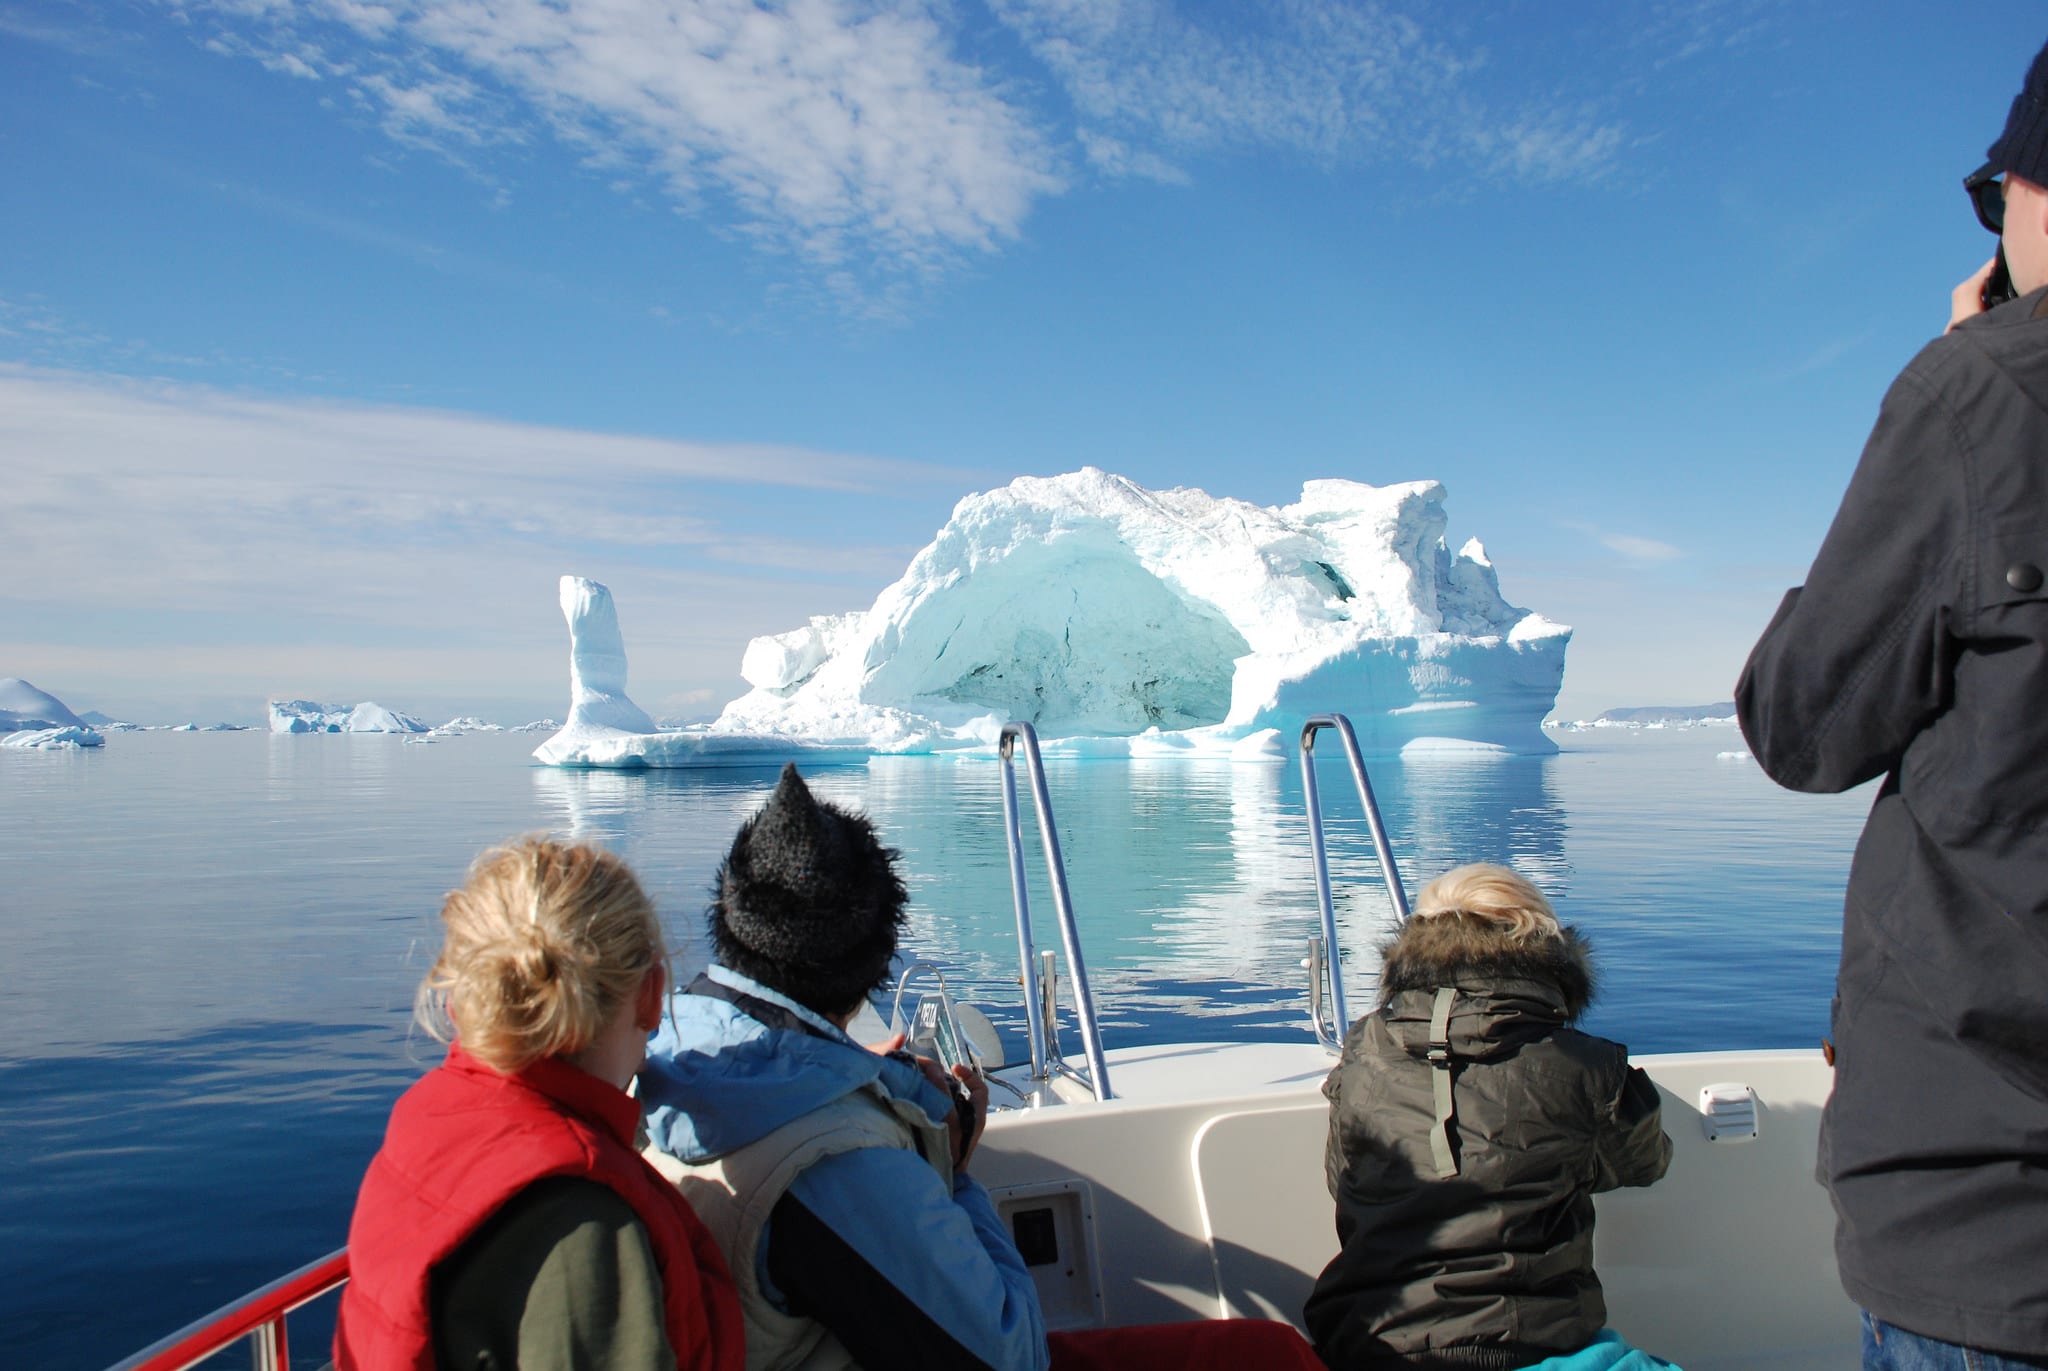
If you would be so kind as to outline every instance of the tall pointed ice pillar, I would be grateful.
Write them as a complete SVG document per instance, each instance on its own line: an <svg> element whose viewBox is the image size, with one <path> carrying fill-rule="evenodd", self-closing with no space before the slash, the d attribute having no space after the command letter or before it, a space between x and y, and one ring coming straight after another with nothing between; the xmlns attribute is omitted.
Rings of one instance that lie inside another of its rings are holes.
<svg viewBox="0 0 2048 1371"><path fill-rule="evenodd" d="M571 707L565 726L534 752L544 763L557 764L569 750L604 733L655 734L657 724L626 695L627 661L614 603L606 585L567 574L560 579L560 601L571 635Z"/></svg>

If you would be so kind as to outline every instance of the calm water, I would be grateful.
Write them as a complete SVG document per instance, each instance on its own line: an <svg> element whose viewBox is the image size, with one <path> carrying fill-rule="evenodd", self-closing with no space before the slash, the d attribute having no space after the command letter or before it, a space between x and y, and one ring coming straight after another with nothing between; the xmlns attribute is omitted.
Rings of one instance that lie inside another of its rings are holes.
<svg viewBox="0 0 2048 1371"><path fill-rule="evenodd" d="M116 734L98 754L0 753L0 967L0 1343L8 1366L99 1367L342 1242L353 1192L393 1099L441 1050L409 1026L411 995L438 939L433 913L479 847L519 832L547 829L599 839L633 860L664 912L686 976L702 959L703 894L733 829L772 789L774 769L687 773L565 773L531 767L528 736L482 735L411 746L383 736ZM1839 894L1868 795L1816 798L1780 793L1750 763L1716 757L1742 745L1732 729L1570 735L1556 758L1377 764L1374 778L1408 887L1464 859L1506 859L1537 881L1594 940L1605 984L1587 1026L1644 1051L1813 1045L1823 1032L1838 946ZM1164 761L1051 763L1050 783L1107 1044L1305 1033L1303 945L1317 918L1299 780L1295 768ZM866 808L901 852L914 904L911 942L1017 1037L1016 964L996 765L990 760L887 759L813 774L820 795ZM1341 762L1321 772L1354 1010L1365 1003L1390 912ZM1040 947L1058 947L1034 839L1031 863ZM302 1362L321 1350L294 1326Z"/></svg>

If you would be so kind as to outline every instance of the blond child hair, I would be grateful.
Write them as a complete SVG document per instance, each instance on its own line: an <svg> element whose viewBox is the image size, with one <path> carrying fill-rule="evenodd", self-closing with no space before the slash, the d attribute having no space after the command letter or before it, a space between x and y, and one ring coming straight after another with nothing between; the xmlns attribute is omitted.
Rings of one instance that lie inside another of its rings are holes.
<svg viewBox="0 0 2048 1371"><path fill-rule="evenodd" d="M1561 928L1551 904L1533 884L1509 868L1493 863L1474 863L1456 867L1424 885L1412 914L1417 919L1462 912L1488 921L1513 943L1562 937Z"/></svg>
<svg viewBox="0 0 2048 1371"><path fill-rule="evenodd" d="M528 837L486 851L472 864L463 887L447 894L441 909L444 943L416 998L416 1015L427 1031L444 1040L452 1034L469 1055L502 1073L512 1074L543 1058L572 1054L586 1048L639 987L650 967L667 961L656 909L623 859L592 845Z"/></svg>

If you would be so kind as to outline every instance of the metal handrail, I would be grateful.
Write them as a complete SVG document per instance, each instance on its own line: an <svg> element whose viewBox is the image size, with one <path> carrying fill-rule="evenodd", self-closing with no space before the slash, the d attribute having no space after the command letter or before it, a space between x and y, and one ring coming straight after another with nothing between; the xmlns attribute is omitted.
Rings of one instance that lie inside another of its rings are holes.
<svg viewBox="0 0 2048 1371"><path fill-rule="evenodd" d="M1088 1085L1099 1101L1113 1098L1058 839L1036 733L1031 723L1016 721L1004 725L999 736L1004 812L1031 1058L1031 1080L1045 1083L1053 1069L1073 1075L1050 1045L1049 1028L1033 988L1039 983L1030 922L1013 755L1020 740L1030 778L1047 869L1076 1003L1076 1013L1089 1070Z"/></svg>
<svg viewBox="0 0 2048 1371"><path fill-rule="evenodd" d="M114 1365L109 1371L184 1371L247 1336L251 1341L256 1371L283 1371L290 1363L285 1321L290 1312L344 1284L350 1275L346 1248L319 1259L239 1299Z"/></svg>
<svg viewBox="0 0 2048 1371"><path fill-rule="evenodd" d="M1320 1005L1311 997L1317 1037L1326 1046L1339 1045L1350 1024L1342 979L1342 957L1336 928L1313 752L1316 733L1331 728L1339 734L1360 797L1380 868L1398 918L1405 923L1411 913L1353 727L1345 715L1333 713L1314 716L1304 722L1300 740L1302 777L1317 884L1323 951L1322 965L1311 970L1327 975L1328 999L1335 1018L1334 1044L1326 1035Z"/></svg>

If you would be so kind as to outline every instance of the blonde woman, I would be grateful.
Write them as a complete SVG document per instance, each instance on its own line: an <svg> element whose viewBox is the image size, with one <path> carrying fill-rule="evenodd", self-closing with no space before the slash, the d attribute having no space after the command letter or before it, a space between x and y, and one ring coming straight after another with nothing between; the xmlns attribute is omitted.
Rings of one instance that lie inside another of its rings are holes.
<svg viewBox="0 0 2048 1371"><path fill-rule="evenodd" d="M453 1029L447 1058L401 1097L361 1187L349 1237L350 1274L337 1325L334 1362L343 1371L431 1367L739 1371L744 1361L740 1313L724 1261L685 1201L634 1150L640 1107L627 1092L659 1016L668 980L660 926L652 905L623 861L595 847L530 838L484 853L442 907L445 943L419 994L420 1019L438 1037Z"/></svg>
<svg viewBox="0 0 2048 1371"><path fill-rule="evenodd" d="M1593 998L1594 976L1587 946L1528 881L1501 865L1477 864L1455 868L1423 888L1412 918L1385 949L1378 1008L1350 1027L1340 1062L1323 1087L1332 1104L1325 1166L1334 1199L1340 1252L1322 1274L1303 1312L1319 1354L1336 1371L1547 1368L1626 1369L1666 1366L1604 1331L1606 1308L1593 1266L1593 1193L1657 1181L1668 1167L1672 1145L1661 1129L1659 1093L1620 1045L1571 1028Z"/></svg>

